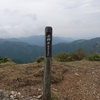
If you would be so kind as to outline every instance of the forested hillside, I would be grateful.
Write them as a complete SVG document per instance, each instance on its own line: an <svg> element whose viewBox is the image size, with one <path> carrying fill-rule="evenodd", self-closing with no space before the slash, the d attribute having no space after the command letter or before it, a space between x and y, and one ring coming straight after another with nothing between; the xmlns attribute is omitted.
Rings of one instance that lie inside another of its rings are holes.
<svg viewBox="0 0 100 100"><path fill-rule="evenodd" d="M3 41L4 40L0 41L0 56L4 57L8 57L12 59L14 62L25 63L26 63L36 60L38 56L44 56L44 46L41 46L31 45L27 43L21 42L15 42ZM71 52L75 52L79 49L77 48L80 48L85 52L87 53L100 52L100 38L93 38L95 39L85 40L80 40L74 41L70 43L61 43L54 45L53 46L53 51L52 49L53 56L58 53L60 52L64 52L68 53Z"/></svg>
<svg viewBox="0 0 100 100"><path fill-rule="evenodd" d="M32 61L36 59L38 56L43 55L43 47L37 46L34 45L34 46L24 43L20 42L9 42L7 41L0 44L0 55L4 57L9 57L10 58L15 62L23 63L27 63Z"/></svg>

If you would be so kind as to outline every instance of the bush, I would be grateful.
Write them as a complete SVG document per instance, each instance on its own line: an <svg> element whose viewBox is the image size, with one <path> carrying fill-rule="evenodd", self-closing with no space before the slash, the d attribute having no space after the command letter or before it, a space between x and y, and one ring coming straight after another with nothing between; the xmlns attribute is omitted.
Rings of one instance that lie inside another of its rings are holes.
<svg viewBox="0 0 100 100"><path fill-rule="evenodd" d="M74 61L78 59L77 54L73 52L70 52L69 54L68 61Z"/></svg>
<svg viewBox="0 0 100 100"><path fill-rule="evenodd" d="M85 52L80 48L77 50L77 52L64 53L62 52L54 56L54 58L56 61L65 62L70 61L81 60L85 58L86 56Z"/></svg>
<svg viewBox="0 0 100 100"><path fill-rule="evenodd" d="M0 63L10 62L11 60L11 59L6 57L4 58L0 57Z"/></svg>
<svg viewBox="0 0 100 100"><path fill-rule="evenodd" d="M88 60L93 61L100 61L100 54L99 53L96 53L92 54L88 56Z"/></svg>
<svg viewBox="0 0 100 100"><path fill-rule="evenodd" d="M43 61L44 61L44 56L39 56L36 61L39 63Z"/></svg>
<svg viewBox="0 0 100 100"><path fill-rule="evenodd" d="M61 52L59 53L58 54L54 56L54 60L61 62L66 62L68 58L68 54L66 53Z"/></svg>
<svg viewBox="0 0 100 100"><path fill-rule="evenodd" d="M77 52L76 53L76 57L78 57L74 60L81 60L85 58L86 57L86 53L84 52L82 48L78 48Z"/></svg>

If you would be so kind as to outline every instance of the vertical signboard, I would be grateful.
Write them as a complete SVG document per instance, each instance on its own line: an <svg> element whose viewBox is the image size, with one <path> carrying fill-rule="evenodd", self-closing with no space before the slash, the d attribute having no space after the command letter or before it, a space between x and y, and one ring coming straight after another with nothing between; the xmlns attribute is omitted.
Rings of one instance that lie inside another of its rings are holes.
<svg viewBox="0 0 100 100"><path fill-rule="evenodd" d="M43 93L44 91L43 96L44 94L43 98L44 96L43 100L51 100L51 67L52 53L52 28L50 27L46 27L45 30L45 60L44 73L44 90Z"/></svg>
<svg viewBox="0 0 100 100"><path fill-rule="evenodd" d="M52 57L52 33L51 32L47 32L46 35L46 57Z"/></svg>

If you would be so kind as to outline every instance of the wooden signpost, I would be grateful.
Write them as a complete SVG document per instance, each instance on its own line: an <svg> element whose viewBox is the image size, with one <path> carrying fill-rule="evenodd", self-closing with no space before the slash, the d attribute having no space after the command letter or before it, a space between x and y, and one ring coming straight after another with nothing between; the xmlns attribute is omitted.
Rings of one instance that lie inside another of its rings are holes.
<svg viewBox="0 0 100 100"><path fill-rule="evenodd" d="M45 60L44 73L44 92L43 96L44 98L42 99L47 100L51 100L51 86L50 88L51 84L51 69L52 55L52 28L50 27L46 27L45 30Z"/></svg>

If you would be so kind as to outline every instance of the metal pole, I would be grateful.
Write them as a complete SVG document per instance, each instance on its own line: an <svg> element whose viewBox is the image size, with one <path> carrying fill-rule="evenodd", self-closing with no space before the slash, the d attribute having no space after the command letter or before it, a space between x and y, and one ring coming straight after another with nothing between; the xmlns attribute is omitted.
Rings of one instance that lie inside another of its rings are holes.
<svg viewBox="0 0 100 100"><path fill-rule="evenodd" d="M46 27L45 30L45 60L44 73L44 95L43 93L44 97L43 99L46 100L51 100L51 68L52 54L52 28L50 27Z"/></svg>

